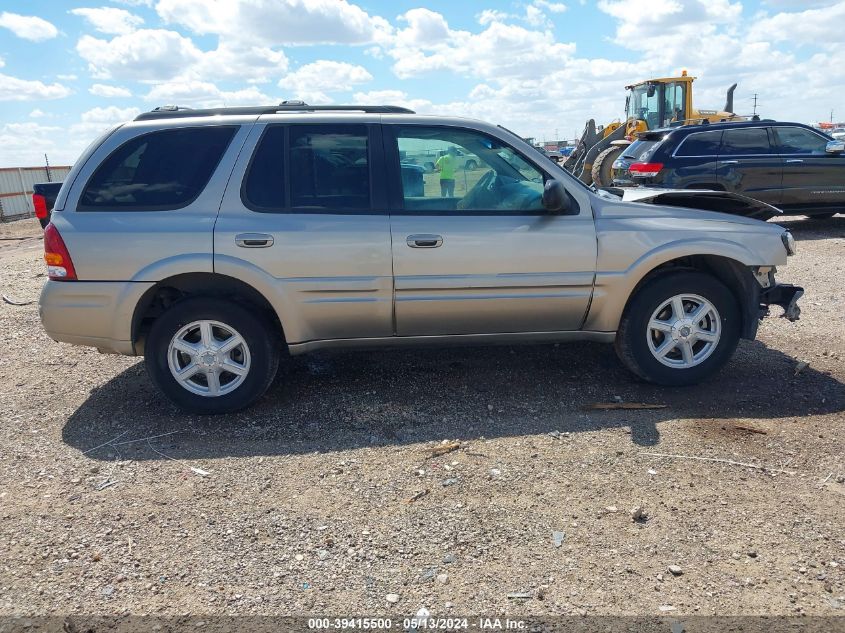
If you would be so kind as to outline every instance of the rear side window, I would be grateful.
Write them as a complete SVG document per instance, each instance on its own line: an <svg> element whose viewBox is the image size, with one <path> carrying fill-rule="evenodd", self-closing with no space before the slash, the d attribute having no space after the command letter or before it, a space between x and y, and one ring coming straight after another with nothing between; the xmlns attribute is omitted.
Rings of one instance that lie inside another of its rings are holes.
<svg viewBox="0 0 845 633"><path fill-rule="evenodd" d="M168 129L142 135L132 139L113 152L98 168L88 182L80 199L79 210L118 210L135 211L176 209L186 206L195 200L205 187L236 131L236 126L206 126L193 128Z"/></svg>
<svg viewBox="0 0 845 633"><path fill-rule="evenodd" d="M721 147L719 154L732 156L770 154L772 153L767 129L763 128L737 128L724 130Z"/></svg>
<svg viewBox="0 0 845 633"><path fill-rule="evenodd" d="M698 132L688 135L681 143L675 153L676 156L696 157L703 156L714 156L718 154L723 131L717 131Z"/></svg>
<svg viewBox="0 0 845 633"><path fill-rule="evenodd" d="M637 140L625 149L622 157L637 160L646 161L654 152L661 143L663 141L657 140Z"/></svg>
<svg viewBox="0 0 845 633"><path fill-rule="evenodd" d="M794 127L777 127L776 132L779 142L780 152L784 154L800 154L823 155L826 153L827 139L806 129Z"/></svg>
<svg viewBox="0 0 845 633"><path fill-rule="evenodd" d="M338 211L370 209L370 173L368 153L368 131L365 125L328 125L310 126L294 125L289 128L290 155L289 160L290 203L292 208Z"/></svg>

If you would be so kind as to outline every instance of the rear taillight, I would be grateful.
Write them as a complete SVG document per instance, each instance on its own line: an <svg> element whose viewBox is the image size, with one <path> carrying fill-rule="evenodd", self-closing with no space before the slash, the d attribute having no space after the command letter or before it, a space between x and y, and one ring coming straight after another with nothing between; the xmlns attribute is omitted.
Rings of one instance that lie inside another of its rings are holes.
<svg viewBox="0 0 845 633"><path fill-rule="evenodd" d="M44 235L44 247L45 251L44 258L48 268L48 279L60 281L77 280L76 273L69 253L61 236L55 226L51 223L45 228Z"/></svg>
<svg viewBox="0 0 845 633"><path fill-rule="evenodd" d="M45 197L40 194L33 194L32 198L33 202L34 210L36 218L41 219L46 219L48 215L48 210Z"/></svg>
<svg viewBox="0 0 845 633"><path fill-rule="evenodd" d="M647 177L654 176L661 171L663 167L663 163L652 163L634 163L629 166L628 170L631 176L636 177Z"/></svg>

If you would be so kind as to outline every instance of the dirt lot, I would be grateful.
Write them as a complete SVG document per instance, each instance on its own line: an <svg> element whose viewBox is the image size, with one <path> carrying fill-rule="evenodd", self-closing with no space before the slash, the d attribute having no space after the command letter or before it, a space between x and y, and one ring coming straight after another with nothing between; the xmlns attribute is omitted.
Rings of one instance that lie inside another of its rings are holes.
<svg viewBox="0 0 845 633"><path fill-rule="evenodd" d="M423 605L436 614L786 614L845 615L845 315L845 216L825 221L788 220L801 249L780 278L806 286L802 320L794 325L776 317L763 322L757 343L744 342L731 364L713 380L696 388L669 391L637 382L619 366L611 347L598 344L328 355L291 360L260 405L242 414L208 419L182 415L154 391L140 361L54 343L41 331L36 305L0 305L0 614L412 614ZM0 226L0 292L15 300L35 302L44 279L38 224L30 220ZM587 412L584 406L614 400L668 404L663 410ZM765 470L718 462L658 457L650 453L704 457L769 467ZM428 449L459 438L461 449L430 459ZM631 520L634 506L643 507L646 520Z"/></svg>

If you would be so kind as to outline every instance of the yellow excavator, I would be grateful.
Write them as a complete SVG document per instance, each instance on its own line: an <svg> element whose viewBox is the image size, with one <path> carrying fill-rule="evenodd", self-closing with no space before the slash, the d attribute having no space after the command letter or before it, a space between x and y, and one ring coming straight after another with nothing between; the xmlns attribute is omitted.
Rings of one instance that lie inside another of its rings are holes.
<svg viewBox="0 0 845 633"><path fill-rule="evenodd" d="M723 111L697 109L693 108L692 84L695 79L684 70L680 77L650 79L626 87L626 122L616 121L598 129L593 118L588 121L576 147L562 165L585 183L597 186L610 186L612 164L635 139L638 133L667 126L700 123L706 120L710 122L740 120L744 118L733 113L733 94L737 84L733 84L728 90Z"/></svg>

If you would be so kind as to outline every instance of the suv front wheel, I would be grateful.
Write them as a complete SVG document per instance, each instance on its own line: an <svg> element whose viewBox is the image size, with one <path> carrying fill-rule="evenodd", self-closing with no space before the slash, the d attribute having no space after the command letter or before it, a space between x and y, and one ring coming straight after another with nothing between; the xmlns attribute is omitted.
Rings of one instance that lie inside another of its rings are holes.
<svg viewBox="0 0 845 633"><path fill-rule="evenodd" d="M231 412L247 407L263 395L275 377L279 360L279 344L265 320L231 301L196 296L177 303L154 322L145 345L145 363L150 378L169 399L186 411L202 414L218 414Z"/></svg>
<svg viewBox="0 0 845 633"><path fill-rule="evenodd" d="M695 272L679 272L658 277L641 288L631 300L623 316L616 338L616 350L621 360L631 371L647 381L670 386L688 385L698 382L718 369L728 361L737 347L740 333L740 312L735 298L729 289L711 275Z"/></svg>

